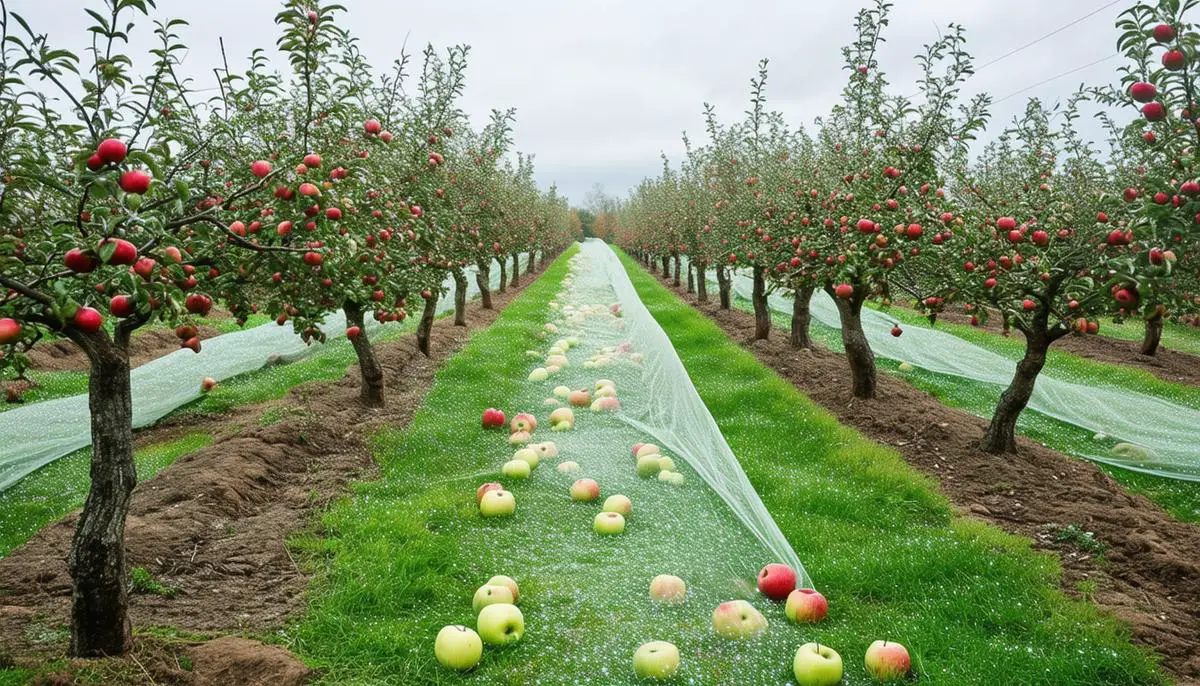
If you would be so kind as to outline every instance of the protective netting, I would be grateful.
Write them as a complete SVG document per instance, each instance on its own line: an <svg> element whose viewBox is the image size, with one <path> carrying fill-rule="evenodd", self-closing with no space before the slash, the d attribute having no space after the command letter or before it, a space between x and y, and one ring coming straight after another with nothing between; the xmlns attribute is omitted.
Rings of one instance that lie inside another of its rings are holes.
<svg viewBox="0 0 1200 686"><path fill-rule="evenodd" d="M1200 447L1197 442L1200 429L1200 411L1132 390L1070 382L1045 372L1039 376L1028 407L1036 412L1123 443L1109 449L1111 439L1078 449L1079 457L1124 468L1182 480L1200 480ZM884 312L864 308L861 318L863 329L875 354L934 372L1006 387L1015 373L1016 362L938 329L906 326L902 337L893 337L890 332L897 321ZM809 303L812 317L824 325L840 331L841 325L836 305L828 294L818 291ZM737 272L731 282L734 293L749 301L754 288L751 276ZM775 292L767 298L771 309L791 315L792 298Z"/></svg>
<svg viewBox="0 0 1200 686"><path fill-rule="evenodd" d="M786 562L797 570L801 585L812 585L796 555L767 512L696 391L667 336L641 302L619 260L605 243L588 240L572 261L561 292L549 304L548 321L536 350L529 350L531 377L517 395L502 399L510 421L522 409L538 418L530 444L552 441L555 447L525 479L486 472L461 481L464 490L495 479L516 495L515 517L483 520L467 517L439 520L440 532L455 542L459 557L471 562L454 573L482 584L493 574L508 574L520 582L522 596L537 599L526 604L524 650L570 664L571 684L635 684L630 664L634 649L643 642L666 639L685 655L677 683L713 683L713 674L724 674L729 682L747 686L780 684L780 665L789 665L806 632L787 623L782 606L758 593L753 582L760 567L772 562ZM735 641L714 634L712 612L722 602L745 599L765 615L770 627L755 641ZM486 660L475 677L487 683L567 683L520 661ZM603 536L593 533L593 520L609 495L625 494L633 502L623 535ZM675 481L653 474L639 475L632 445L652 442L674 463ZM651 601L650 581L659 574L676 575L687 584L686 600L678 605ZM470 621L469 598L437 599L431 611L443 622ZM551 412L571 406L566 391L589 390L591 398L577 398L572 429L558 432L551 427ZM567 493L575 480L595 479L601 493L594 502L573 502ZM497 471L520 446L508 445L506 431L497 434L489 458ZM606 382L612 382L619 411L590 408L605 394ZM441 481L445 476L415 470L406 479Z"/></svg>
<svg viewBox="0 0 1200 686"><path fill-rule="evenodd" d="M200 396L202 381L207 377L220 381L273 364L292 362L319 351L325 344L306 345L290 327L269 323L254 328L222 335L203 341L201 353L181 349L142 365L131 371L133 426L140 429ZM0 493L34 470L91 443L90 416L87 394L33 403L0 414ZM330 342L345 337L345 314L339 311L328 316L321 327ZM438 313L453 309L453 277L448 277L446 283L449 293L438 301ZM468 270L468 298L479 296L472 266ZM385 326L368 317L365 326L369 333ZM490 272L492 288L499 287L499 270L493 267Z"/></svg>

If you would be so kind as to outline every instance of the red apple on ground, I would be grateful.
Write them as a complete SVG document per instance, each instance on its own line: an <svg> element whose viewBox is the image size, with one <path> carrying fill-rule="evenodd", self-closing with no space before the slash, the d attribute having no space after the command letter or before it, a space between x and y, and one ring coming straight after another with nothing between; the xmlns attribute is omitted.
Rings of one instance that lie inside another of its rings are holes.
<svg viewBox="0 0 1200 686"><path fill-rule="evenodd" d="M795 588L797 580L797 576L794 570L788 565L777 563L773 563L765 566L758 575L758 589L769 598L780 601L785 600Z"/></svg>
<svg viewBox="0 0 1200 686"><path fill-rule="evenodd" d="M813 589L804 588L792 591L788 596L785 608L785 614L790 621L797 623L815 623L824 619L828 611L828 602L822 594Z"/></svg>
<svg viewBox="0 0 1200 686"><path fill-rule="evenodd" d="M203 379L201 386L203 392L209 392L217 386L217 382L211 377L207 377Z"/></svg>
<svg viewBox="0 0 1200 686"><path fill-rule="evenodd" d="M481 503L485 494L490 491L495 490L503 490L503 485L495 481L482 484L477 490L476 495L477 504Z"/></svg>
<svg viewBox="0 0 1200 686"><path fill-rule="evenodd" d="M755 637L767 629L767 620L758 610L745 600L735 600L720 604L713 612L712 625L715 632L724 638L737 639L743 639Z"/></svg>
<svg viewBox="0 0 1200 686"><path fill-rule="evenodd" d="M906 677L911 667L911 659L907 650L902 644L880 640L871 643L865 655L865 666L867 673L877 681L886 681L899 680Z"/></svg>
<svg viewBox="0 0 1200 686"><path fill-rule="evenodd" d="M502 427L505 423L505 416L502 411L494 408L489 408L484 411L482 419L482 425L485 429Z"/></svg>
<svg viewBox="0 0 1200 686"><path fill-rule="evenodd" d="M519 431L532 432L536 430L537 422L536 417L528 413L518 413L512 420L510 424L511 433L515 433Z"/></svg>
<svg viewBox="0 0 1200 686"><path fill-rule="evenodd" d="M573 500L579 502L590 502L596 500L600 494L600 488L598 484L595 480L588 478L584 478L576 481L570 488L570 494Z"/></svg>

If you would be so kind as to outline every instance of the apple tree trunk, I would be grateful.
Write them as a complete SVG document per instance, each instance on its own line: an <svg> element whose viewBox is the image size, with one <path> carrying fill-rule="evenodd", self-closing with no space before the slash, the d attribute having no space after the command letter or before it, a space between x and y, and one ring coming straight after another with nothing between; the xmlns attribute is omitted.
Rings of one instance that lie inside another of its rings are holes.
<svg viewBox="0 0 1200 686"><path fill-rule="evenodd" d="M752 300L755 317L755 340L766 340L769 336L771 325L771 317L768 304L764 270L763 266L754 266L753 271L753 285Z"/></svg>
<svg viewBox="0 0 1200 686"><path fill-rule="evenodd" d="M673 284L677 289L681 284L681 277L680 273L681 263L681 257L676 253L673 258Z"/></svg>
<svg viewBox="0 0 1200 686"><path fill-rule="evenodd" d="M670 254L664 254L661 259L662 265L662 276L664 280L669 279L671 275L670 264Z"/></svg>
<svg viewBox="0 0 1200 686"><path fill-rule="evenodd" d="M811 348L810 329L811 318L810 305L811 299L815 289L810 286L797 288L794 296L790 335L790 343L793 348Z"/></svg>
<svg viewBox="0 0 1200 686"><path fill-rule="evenodd" d="M687 282L686 291L689 295L695 292L695 272L690 262L687 271Z"/></svg>
<svg viewBox="0 0 1200 686"><path fill-rule="evenodd" d="M993 454L1016 452L1015 430L1018 418L1027 405L1035 386L1035 381L1045 365L1047 352L1051 341L1044 328L1035 327L1032 331L1026 332L1026 348L1024 356L1018 364L1012 381L1001 397L982 441L981 448L986 452Z"/></svg>
<svg viewBox="0 0 1200 686"><path fill-rule="evenodd" d="M499 292L505 292L507 285L507 272L506 259L496 258L499 265L500 274L499 283Z"/></svg>
<svg viewBox="0 0 1200 686"><path fill-rule="evenodd" d="M476 282L480 291L481 303L482 309L489 310L493 308L490 285L490 267L489 260L477 260Z"/></svg>
<svg viewBox="0 0 1200 686"><path fill-rule="evenodd" d="M348 325L358 327L361 331L351 342L357 357L360 371L360 400L365 407L382 407L384 403L384 375L366 331L364 323L364 310L358 303L347 301L343 305Z"/></svg>
<svg viewBox="0 0 1200 686"><path fill-rule="evenodd" d="M417 329L416 334L419 351L427 357L430 355L430 342L432 327L434 322L439 295L437 291L433 291L430 298L426 299L423 310Z"/></svg>
<svg viewBox="0 0 1200 686"><path fill-rule="evenodd" d="M78 520L67 561L68 570L72 580L70 655L77 657L120 656L132 647L131 623L129 619L124 536L126 517L136 480L134 461L129 357L127 348L129 332L119 330L115 340L103 331L90 334L74 331L68 334L87 354L90 364L89 389L92 447L89 492Z"/></svg>
<svg viewBox="0 0 1200 686"><path fill-rule="evenodd" d="M1141 347L1141 354L1148 356L1155 356L1160 345L1164 326L1163 317L1161 312L1156 312L1151 319L1148 319L1145 324L1145 331L1143 341Z"/></svg>
<svg viewBox="0 0 1200 686"><path fill-rule="evenodd" d="M731 303L731 277L726 267L718 267L716 272L719 290L719 309L726 310L730 309Z"/></svg>
<svg viewBox="0 0 1200 686"><path fill-rule="evenodd" d="M854 397L862 399L874 399L876 392L876 367L874 355L862 327L861 319L862 299L856 295L849 299L834 297L838 309L843 343L851 372Z"/></svg>
<svg viewBox="0 0 1200 686"><path fill-rule="evenodd" d="M526 270L526 274L532 274L535 270L536 250L531 250L529 254L527 259Z"/></svg>
<svg viewBox="0 0 1200 686"><path fill-rule="evenodd" d="M697 263L695 267L696 271L697 297L699 302L708 302L708 294L706 273L706 269L703 264Z"/></svg>
<svg viewBox="0 0 1200 686"><path fill-rule="evenodd" d="M519 253L513 253L511 257L512 261L512 271L510 277L510 286L516 288L519 284L519 278L520 270Z"/></svg>
<svg viewBox="0 0 1200 686"><path fill-rule="evenodd" d="M455 313L454 326L466 326L466 312L468 281L464 272L460 269L454 269L452 273L455 284L454 303Z"/></svg>

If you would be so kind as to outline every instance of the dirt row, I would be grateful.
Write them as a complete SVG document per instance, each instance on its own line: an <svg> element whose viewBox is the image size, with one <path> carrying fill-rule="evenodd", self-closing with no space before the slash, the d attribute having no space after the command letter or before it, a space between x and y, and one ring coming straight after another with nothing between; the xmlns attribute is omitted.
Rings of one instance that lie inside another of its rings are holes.
<svg viewBox="0 0 1200 686"><path fill-rule="evenodd" d="M864 401L852 398L848 366L843 356L822 348L806 351L792 349L785 331L774 330L767 341L753 341L754 317L743 311L718 309L715 291L707 304L677 288L677 294L724 329L728 335L825 409L872 440L896 448L910 465L937 480L943 493L964 513L1033 540L1035 546L1058 555L1064 568L1063 591L1078 598L1080 581L1095 582L1090 600L1128 624L1136 640L1161 655L1164 668L1184 683L1200 683L1200 527L1176 520L1150 500L1130 493L1092 464L1065 456L1021 437L1017 456L995 457L977 449L987 424L984 420L945 406L932 396L889 374L880 374L877 399ZM1072 544L1057 542L1057 532L1072 524L1092 533L1107 548L1100 559Z"/></svg>
<svg viewBox="0 0 1200 686"><path fill-rule="evenodd" d="M134 626L170 626L190 632L213 633L257 632L276 629L305 610L308 575L284 543L290 536L315 523L316 517L352 480L370 477L376 470L366 439L380 426L405 426L421 403L443 361L464 345L473 331L489 326L504 306L532 280L527 278L519 289L493 294L494 311L469 304L466 328L453 326L451 318L438 319L432 330L432 359L419 355L412 334L376 349L386 377L386 409L366 410L360 404L357 366L338 382L301 384L282 400L203 419L176 420L139 433L140 444L156 443L199 429L215 434L214 444L183 457L135 490L127 525L129 566L146 568L155 581L179 589L176 596L133 594L130 609ZM68 623L71 589L65 561L77 515L73 514L48 527L0 563L0 664L33 664L65 655L66 637L60 629ZM139 639L133 656L112 666L115 674L132 660L144 678L113 677L105 683L212 684L300 684L311 676L302 663L281 648L227 636L210 642ZM268 407L284 419L265 427L258 420ZM74 683L68 675L45 683Z"/></svg>

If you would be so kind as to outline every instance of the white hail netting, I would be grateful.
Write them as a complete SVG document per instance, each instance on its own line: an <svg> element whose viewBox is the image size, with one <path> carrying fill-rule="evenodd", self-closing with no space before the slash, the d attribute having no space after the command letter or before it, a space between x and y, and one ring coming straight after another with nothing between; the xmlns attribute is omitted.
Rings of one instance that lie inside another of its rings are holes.
<svg viewBox="0 0 1200 686"><path fill-rule="evenodd" d="M312 354L323 347L321 343L305 344L290 326L279 326L272 322L250 329L222 335L204 341L200 354L181 349L140 366L131 371L133 428L145 427L199 396L203 379L207 376L220 381L278 362L291 362ZM90 416L87 394L33 403L0 414L0 493L34 470L90 444ZM321 328L331 341L345 336L345 314L339 310L329 315ZM438 303L438 313L453 309L453 280L451 276L445 284L449 291ZM468 297L478 296L474 266L468 270ZM490 272L492 288L498 287L499 271L494 265ZM368 316L367 328L370 333L381 326Z"/></svg>
<svg viewBox="0 0 1200 686"><path fill-rule="evenodd" d="M1039 376L1028 407L1049 417L1132 444L1143 450L1107 452L1099 442L1093 449L1081 448L1080 457L1129 469L1182 480L1200 481L1200 411L1134 391L1069 382L1044 373ZM947 332L923 327L907 327L902 337L894 337L889 332L897 321L883 312L864 308L861 318L864 331L874 352L882 357L905 362L933 372L967 378L975 381L1007 387L1015 373L1016 363ZM836 305L828 294L817 291L810 304L811 315L825 326L840 330L841 325ZM734 292L742 298L751 299L754 281L747 274L735 274L731 284ZM767 298L771 309L791 315L792 297L776 293Z"/></svg>

